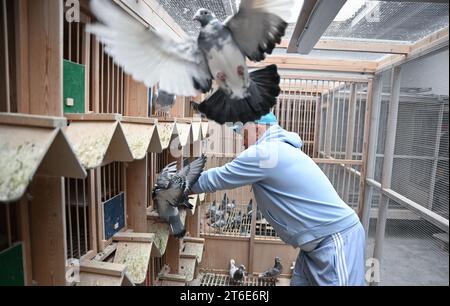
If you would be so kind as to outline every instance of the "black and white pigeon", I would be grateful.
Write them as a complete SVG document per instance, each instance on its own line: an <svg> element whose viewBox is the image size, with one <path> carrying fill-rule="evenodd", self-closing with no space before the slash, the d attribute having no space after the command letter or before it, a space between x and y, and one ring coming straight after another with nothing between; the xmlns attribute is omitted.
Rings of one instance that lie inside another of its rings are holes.
<svg viewBox="0 0 450 306"><path fill-rule="evenodd" d="M271 268L260 275L261 278L267 278L276 279L281 275L283 268L283 267L281 263L281 259L279 257L275 257L275 262L274 267Z"/></svg>
<svg viewBox="0 0 450 306"><path fill-rule="evenodd" d="M184 226L181 221L179 212L179 208L193 208L189 201L190 190L197 181L202 173L206 163L206 156L203 155L191 163L186 165L182 170L177 171L177 163L175 162L168 165L161 173L158 177L153 191L152 196L160 217L169 223L173 234L177 238L183 238L186 233Z"/></svg>
<svg viewBox="0 0 450 306"><path fill-rule="evenodd" d="M285 20L290 18L294 0L242 0L238 13L228 18L224 23L220 22L210 10L200 8L193 18L201 24L201 30L197 40L189 39L177 41L164 34L145 27L139 22L115 6L111 0L91 0L92 12L100 23L89 25L87 31L96 35L99 40L106 45L106 51L124 70L138 81L144 82L150 88L159 82L159 88L167 93L180 96L196 96L202 93L209 93L213 87L211 81L216 80L217 89L207 100L198 105L198 111L208 118L221 124L254 121L269 112L276 102L276 98L280 93L280 77L275 64L249 73L246 59L258 62L264 60L266 54L271 54L284 35L288 25Z"/></svg>
<svg viewBox="0 0 450 306"><path fill-rule="evenodd" d="M230 281L233 285L234 284L241 282L244 280L245 272L246 269L244 265L239 265L241 266L237 267L234 259L231 259L230 262L230 271L229 269Z"/></svg>

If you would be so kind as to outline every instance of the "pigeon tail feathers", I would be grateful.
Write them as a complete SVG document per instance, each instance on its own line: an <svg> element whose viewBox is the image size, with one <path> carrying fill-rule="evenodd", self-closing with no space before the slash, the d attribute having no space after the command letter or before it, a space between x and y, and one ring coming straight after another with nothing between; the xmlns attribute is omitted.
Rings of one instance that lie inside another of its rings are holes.
<svg viewBox="0 0 450 306"><path fill-rule="evenodd" d="M198 110L208 118L215 121L220 124L224 124L228 122L236 123L240 122L244 124L248 122L252 122L258 120L269 112L277 104L277 98L281 91L280 86L280 77L278 73L276 65L271 65L263 69L250 73L250 85L246 97L239 99L234 98L227 94L221 89L217 90L214 94L202 103L198 105Z"/></svg>

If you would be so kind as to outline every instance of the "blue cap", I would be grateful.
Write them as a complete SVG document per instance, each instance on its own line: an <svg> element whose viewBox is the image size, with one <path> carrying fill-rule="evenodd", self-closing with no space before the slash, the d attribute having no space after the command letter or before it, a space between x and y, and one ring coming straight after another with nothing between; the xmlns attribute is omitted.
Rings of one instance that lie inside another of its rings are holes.
<svg viewBox="0 0 450 306"><path fill-rule="evenodd" d="M264 124L273 125L278 123L278 121L275 115L271 112L266 115L262 117L254 123L259 124Z"/></svg>
<svg viewBox="0 0 450 306"><path fill-rule="evenodd" d="M254 122L257 124L264 124L271 125L278 124L278 121L275 115L271 112L266 115L260 118L260 119ZM243 125L242 123L238 123L236 124L231 126L232 130L237 133L242 135Z"/></svg>

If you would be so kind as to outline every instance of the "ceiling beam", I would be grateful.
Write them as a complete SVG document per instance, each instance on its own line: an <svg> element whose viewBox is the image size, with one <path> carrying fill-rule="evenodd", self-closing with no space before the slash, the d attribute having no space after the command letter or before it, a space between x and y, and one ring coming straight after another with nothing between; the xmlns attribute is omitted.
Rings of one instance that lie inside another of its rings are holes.
<svg viewBox="0 0 450 306"><path fill-rule="evenodd" d="M396 54L408 54L411 50L411 46L410 44L391 42L383 42L372 40L360 40L338 39L321 39L314 47L315 50L344 51L359 52L377 53Z"/></svg>
<svg viewBox="0 0 450 306"><path fill-rule="evenodd" d="M301 11L288 48L288 53L293 53L308 54L313 48L327 29L346 2L346 0L335 0L331 1L321 0L305 0Z"/></svg>
<svg viewBox="0 0 450 306"><path fill-rule="evenodd" d="M346 72L369 73L374 73L378 65L376 61L352 60L343 60L320 58L313 58L299 55L295 56L290 55L286 56L280 56L268 56L265 61L257 63L248 61L248 66L251 68L262 68L268 65L275 64L281 69L311 70L320 71L333 71Z"/></svg>

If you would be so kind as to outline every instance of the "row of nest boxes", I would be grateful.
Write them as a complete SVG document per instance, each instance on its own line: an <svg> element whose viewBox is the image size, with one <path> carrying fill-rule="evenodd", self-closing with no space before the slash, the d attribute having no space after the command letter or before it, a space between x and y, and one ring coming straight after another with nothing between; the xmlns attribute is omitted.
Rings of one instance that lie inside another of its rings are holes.
<svg viewBox="0 0 450 306"><path fill-rule="evenodd" d="M203 121L199 118L183 119L161 119L125 117L117 114L92 114L66 115L66 117L53 117L0 113L0 202L13 202L19 200L23 195L35 174L59 177L66 177L82 179L87 176L86 170L93 169L114 162L128 162L144 159L149 152L160 153L167 148L190 148L191 144L199 143L208 137L208 122Z"/></svg>

